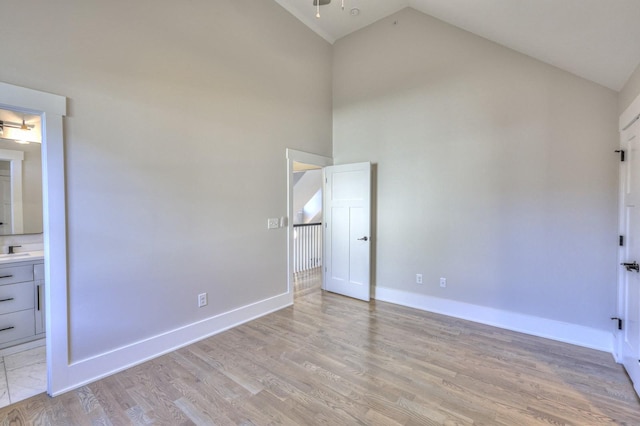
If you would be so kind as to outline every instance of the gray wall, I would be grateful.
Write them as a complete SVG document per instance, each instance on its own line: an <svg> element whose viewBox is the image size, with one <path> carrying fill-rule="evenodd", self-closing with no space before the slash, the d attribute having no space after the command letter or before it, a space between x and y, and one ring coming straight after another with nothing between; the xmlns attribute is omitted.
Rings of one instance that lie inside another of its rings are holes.
<svg viewBox="0 0 640 426"><path fill-rule="evenodd" d="M71 361L81 360L287 291L286 230L266 230L266 218L286 215L286 147L331 156L331 47L273 1L233 0L179 2L164 0L88 2L77 0L5 0L1 6L12 13L0 27L0 49L3 55L0 81L69 97L69 116L65 120ZM197 293L209 292L209 306L197 309Z"/></svg>
<svg viewBox="0 0 640 426"><path fill-rule="evenodd" d="M617 163L612 152L617 145L617 93L470 34L409 8L398 13L337 42L334 47L334 157L336 164L369 160L377 164L377 252L376 285L601 329L610 330L610 315L615 312L616 279ZM424 285L415 284L415 273L424 273ZM439 288L439 276L448 278L448 288Z"/></svg>
<svg viewBox="0 0 640 426"><path fill-rule="evenodd" d="M619 108L619 114L623 113L628 106L632 103L634 99L640 95L640 63L626 83L622 89L619 94L619 100L618 104Z"/></svg>

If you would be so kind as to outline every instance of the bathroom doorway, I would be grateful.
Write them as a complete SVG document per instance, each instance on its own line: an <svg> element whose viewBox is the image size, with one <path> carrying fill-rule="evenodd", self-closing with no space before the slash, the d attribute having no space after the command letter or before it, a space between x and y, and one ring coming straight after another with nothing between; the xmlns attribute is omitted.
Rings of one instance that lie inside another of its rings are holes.
<svg viewBox="0 0 640 426"><path fill-rule="evenodd" d="M43 310L45 338L46 369L46 390L49 395L53 395L65 388L64 379L68 362L67 268L66 224L63 129L63 118L66 114L66 98L64 97L0 82L0 109L5 109L23 115L24 119L18 121L20 130L25 130L22 126L28 126L27 117L31 115L39 117L41 121L41 173L42 191L40 197L42 201L42 230L40 230L43 262L40 267L34 269L34 287L43 290L34 294L34 305L40 302ZM14 245L36 244L25 235L26 240ZM34 328L37 322L34 317Z"/></svg>
<svg viewBox="0 0 640 426"><path fill-rule="evenodd" d="M0 408L46 391L47 381L44 322L44 261L42 151L41 117L36 114L29 114L9 109L0 109L0 213L0 312Z"/></svg>

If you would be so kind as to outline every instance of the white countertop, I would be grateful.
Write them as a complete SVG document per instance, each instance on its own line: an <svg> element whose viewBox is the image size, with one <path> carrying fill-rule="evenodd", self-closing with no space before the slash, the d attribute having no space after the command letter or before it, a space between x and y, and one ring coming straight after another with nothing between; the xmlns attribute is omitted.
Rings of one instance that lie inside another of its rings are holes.
<svg viewBox="0 0 640 426"><path fill-rule="evenodd" d="M44 251L40 250L41 251L21 252L10 254L0 254L0 265L11 263L20 262L31 261L44 260Z"/></svg>

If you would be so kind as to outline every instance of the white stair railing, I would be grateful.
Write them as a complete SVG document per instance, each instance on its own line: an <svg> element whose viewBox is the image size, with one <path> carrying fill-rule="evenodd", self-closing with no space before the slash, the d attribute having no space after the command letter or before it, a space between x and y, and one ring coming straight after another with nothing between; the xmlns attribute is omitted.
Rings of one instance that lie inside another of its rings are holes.
<svg viewBox="0 0 640 426"><path fill-rule="evenodd" d="M309 224L294 224L294 273L302 272L322 266L322 223L311 223Z"/></svg>

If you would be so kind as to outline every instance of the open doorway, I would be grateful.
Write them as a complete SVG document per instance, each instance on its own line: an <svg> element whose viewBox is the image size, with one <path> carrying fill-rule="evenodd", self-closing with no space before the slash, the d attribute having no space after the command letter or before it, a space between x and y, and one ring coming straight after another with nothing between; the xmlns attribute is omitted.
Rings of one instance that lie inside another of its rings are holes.
<svg viewBox="0 0 640 426"><path fill-rule="evenodd" d="M293 166L293 260L294 292L296 296L302 296L311 292L318 291L322 286L323 229L322 168L318 166L294 161Z"/></svg>
<svg viewBox="0 0 640 426"><path fill-rule="evenodd" d="M46 391L47 383L45 352L44 289L45 282L44 277L43 192L41 142L41 117L36 114L29 114L0 107L0 300L2 304L0 311L0 386L0 408Z"/></svg>
<svg viewBox="0 0 640 426"><path fill-rule="evenodd" d="M322 260L323 223L322 200L322 167L332 165L332 159L317 155L288 149L286 153L288 162L288 211L289 223L288 230L289 234L288 243L288 286L292 304L294 300L294 295L300 296L319 291L323 283Z"/></svg>
<svg viewBox="0 0 640 426"><path fill-rule="evenodd" d="M42 213L42 240L44 263L37 273L37 281L41 281L45 291L40 292L40 302L44 312L44 326L46 334L46 350L47 394L53 395L69 387L65 380L69 378L65 370L69 367L67 300L67 259L64 160L62 120L66 113L66 98L64 97L0 82L0 108L13 111L25 117L32 115L40 117L41 121ZM36 280L36 274L34 270L34 285ZM37 295L34 303L38 303Z"/></svg>

